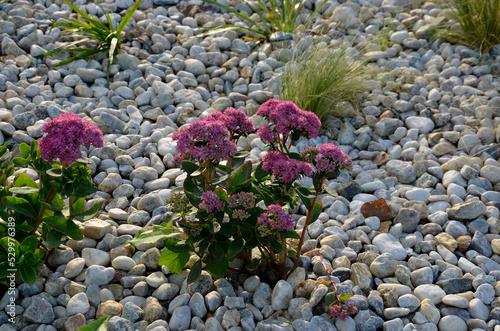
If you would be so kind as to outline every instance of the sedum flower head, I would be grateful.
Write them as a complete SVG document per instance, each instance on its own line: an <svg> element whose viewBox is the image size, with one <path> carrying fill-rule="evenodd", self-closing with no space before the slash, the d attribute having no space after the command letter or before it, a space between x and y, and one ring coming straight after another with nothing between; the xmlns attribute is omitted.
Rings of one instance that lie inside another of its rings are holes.
<svg viewBox="0 0 500 331"><path fill-rule="evenodd" d="M200 209L204 209L209 213L223 210L225 205L225 202L221 200L219 196L213 191L206 191L208 192L203 193L201 197L202 202L199 204Z"/></svg>
<svg viewBox="0 0 500 331"><path fill-rule="evenodd" d="M261 236L264 237L274 234L280 231L291 231L294 227L294 223L291 215L287 214L280 205L269 205L267 211L262 213L259 217L257 221L259 225L258 230Z"/></svg>
<svg viewBox="0 0 500 331"><path fill-rule="evenodd" d="M291 101L282 101L274 99L271 99L262 104L256 114L267 118L274 125L277 133L282 135L286 140L289 136L291 131L301 132L309 138L316 138L318 135L321 127L321 123L318 117L314 113L307 111L301 109ZM262 132L267 134L267 131Z"/></svg>
<svg viewBox="0 0 500 331"><path fill-rule="evenodd" d="M84 146L88 149L92 145L95 147L103 147L103 135L101 131L98 127L83 119L71 112L66 112L47 122L43 126L42 130L47 135L40 139L39 148L42 158L46 161L50 162L54 160L59 159L62 163L71 164L81 157L81 152L80 147Z"/></svg>
<svg viewBox="0 0 500 331"><path fill-rule="evenodd" d="M181 154L181 157L205 161L205 160L218 161L232 157L236 153L237 149L235 144L229 140L230 135L224 123L221 120L206 119L196 121L187 127L182 128L172 136L172 139L177 141L177 152Z"/></svg>
<svg viewBox="0 0 500 331"><path fill-rule="evenodd" d="M262 162L262 169L265 171L282 180L284 183L289 184L300 178L301 175L310 176L313 174L312 166L309 163L293 159L291 159L285 154L278 151L271 151L264 156Z"/></svg>
<svg viewBox="0 0 500 331"><path fill-rule="evenodd" d="M257 130L257 134L259 135L261 139L264 143L273 144L278 140L278 136L276 132L272 130L269 126L265 125L264 125Z"/></svg>
<svg viewBox="0 0 500 331"><path fill-rule="evenodd" d="M319 148L314 147L310 147L300 154L302 157L313 164L318 172L322 172L329 173L335 171L336 169L341 170L345 169L350 170L352 167L352 161L350 157L342 151L342 149L331 143L321 145Z"/></svg>
<svg viewBox="0 0 500 331"><path fill-rule="evenodd" d="M249 120L246 114L241 110L233 108L229 108L224 111L224 113L217 111L212 114L205 119L210 120L218 120L224 123L229 131L236 134L243 135L247 135L255 131L255 127L251 120Z"/></svg>

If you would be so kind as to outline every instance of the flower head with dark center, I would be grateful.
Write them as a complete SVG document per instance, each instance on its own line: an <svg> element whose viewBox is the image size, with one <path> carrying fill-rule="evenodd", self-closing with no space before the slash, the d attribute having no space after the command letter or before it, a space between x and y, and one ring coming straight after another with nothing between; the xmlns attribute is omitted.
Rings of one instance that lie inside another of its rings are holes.
<svg viewBox="0 0 500 331"><path fill-rule="evenodd" d="M44 160L50 162L58 158L63 164L71 164L81 157L81 152L80 147L84 146L88 149L91 145L95 147L103 147L103 135L101 131L98 127L83 119L71 112L67 112L58 116L44 124L42 130L47 135L40 139L39 148L41 155Z"/></svg>

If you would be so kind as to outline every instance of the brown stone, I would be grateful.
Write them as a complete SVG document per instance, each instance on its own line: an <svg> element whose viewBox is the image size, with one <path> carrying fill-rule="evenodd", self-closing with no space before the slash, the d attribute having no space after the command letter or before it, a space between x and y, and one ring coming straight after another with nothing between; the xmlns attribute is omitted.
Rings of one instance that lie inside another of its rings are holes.
<svg viewBox="0 0 500 331"><path fill-rule="evenodd" d="M120 284L111 284L107 285L103 285L102 288L105 288L111 291L115 299L115 300L119 301L123 299L124 297L123 293L124 289L124 287Z"/></svg>
<svg viewBox="0 0 500 331"><path fill-rule="evenodd" d="M466 252L470 245L471 241L471 237L468 235L463 235L465 236L461 236L456 239L459 251L462 252Z"/></svg>
<svg viewBox="0 0 500 331"><path fill-rule="evenodd" d="M103 318L101 317L108 316L119 316L122 314L123 310L123 305L117 302L110 300L100 304L98 307L96 314L96 319Z"/></svg>
<svg viewBox="0 0 500 331"><path fill-rule="evenodd" d="M303 254L303 256L306 256L311 258L315 256L319 256L321 253L320 254L320 250L321 249L318 248L314 249Z"/></svg>
<svg viewBox="0 0 500 331"><path fill-rule="evenodd" d="M86 325L86 319L84 315L80 313L77 314L72 316L67 319L64 323L64 331L75 331L82 327Z"/></svg>
<svg viewBox="0 0 500 331"><path fill-rule="evenodd" d="M457 241L449 234L444 232L439 234L434 238L434 239L436 246L441 245L445 246L448 249L452 252L454 252L457 248Z"/></svg>
<svg viewBox="0 0 500 331"><path fill-rule="evenodd" d="M384 221L380 223L380 227L378 231L382 233L388 233L389 231L389 229L392 224L392 222L390 221Z"/></svg>
<svg viewBox="0 0 500 331"><path fill-rule="evenodd" d="M392 213L390 209L385 200L382 198L377 200L369 202L364 203L362 207L361 206L361 211L364 217L376 216L382 221L390 221L392 217Z"/></svg>
<svg viewBox="0 0 500 331"><path fill-rule="evenodd" d="M393 118L394 116L393 112L389 110L384 111L380 116L379 119L382 120L384 118Z"/></svg>
<svg viewBox="0 0 500 331"><path fill-rule="evenodd" d="M135 249L132 245L128 244L126 244L114 248L110 250L110 257L111 261L115 259L115 258L119 256L123 256L132 257L135 251Z"/></svg>
<svg viewBox="0 0 500 331"><path fill-rule="evenodd" d="M144 309L144 314L143 319L149 323L151 323L156 320L159 319L163 311L163 309L161 305L157 299L153 297L148 297L144 302L142 306L143 311Z"/></svg>

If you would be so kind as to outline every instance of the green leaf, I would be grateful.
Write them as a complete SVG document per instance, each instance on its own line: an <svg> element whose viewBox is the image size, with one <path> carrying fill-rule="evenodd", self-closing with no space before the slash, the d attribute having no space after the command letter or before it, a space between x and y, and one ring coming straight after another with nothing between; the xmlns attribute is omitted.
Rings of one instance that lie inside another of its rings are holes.
<svg viewBox="0 0 500 331"><path fill-rule="evenodd" d="M351 293L345 293L341 295L340 294L339 298L342 303L345 303L348 299L352 297L354 295Z"/></svg>
<svg viewBox="0 0 500 331"><path fill-rule="evenodd" d="M282 239L289 239L287 238L295 239L299 239L300 237L300 236L295 230L291 230L289 231L281 232L280 235Z"/></svg>
<svg viewBox="0 0 500 331"><path fill-rule="evenodd" d="M282 245L276 238L272 237L271 237L269 241L271 249L274 251L272 252L278 253L282 251L283 250L283 246Z"/></svg>
<svg viewBox="0 0 500 331"><path fill-rule="evenodd" d="M196 171L200 170L200 166L193 162L189 161L183 161L182 164L182 169L189 175L190 175Z"/></svg>
<svg viewBox="0 0 500 331"><path fill-rule="evenodd" d="M24 265L19 268L19 272L24 282L31 285L35 283L38 275L38 273L32 266L28 265Z"/></svg>
<svg viewBox="0 0 500 331"><path fill-rule="evenodd" d="M13 162L15 166L22 167L26 165L26 160L24 158L18 157L14 157L16 158L13 158L12 162Z"/></svg>
<svg viewBox="0 0 500 331"><path fill-rule="evenodd" d="M54 167L46 171L46 174L51 176L54 177L60 177L64 174L63 173L62 169L58 167Z"/></svg>
<svg viewBox="0 0 500 331"><path fill-rule="evenodd" d="M47 203L44 201L39 200L40 203L45 209L53 211L59 211L63 210L63 207L56 206L52 204Z"/></svg>
<svg viewBox="0 0 500 331"><path fill-rule="evenodd" d="M176 253L169 250L166 247L161 253L159 260L159 264L168 268L172 272L177 274L181 273L186 264L189 260L190 256L189 252L180 253Z"/></svg>
<svg viewBox="0 0 500 331"><path fill-rule="evenodd" d="M59 247L64 241L64 234L56 230L52 229L47 233L46 239L50 246L55 247Z"/></svg>
<svg viewBox="0 0 500 331"><path fill-rule="evenodd" d="M23 240L20 246L21 253L22 252L33 252L37 249L38 245L38 242L36 237L34 236L29 236Z"/></svg>
<svg viewBox="0 0 500 331"><path fill-rule="evenodd" d="M81 240L83 237L82 233L77 225L72 221L66 218L60 218L52 216L45 216L42 220L52 228L64 234L73 239L77 240Z"/></svg>
<svg viewBox="0 0 500 331"><path fill-rule="evenodd" d="M245 244L245 240L241 238L237 238L230 243L228 249L228 256L229 258L233 258L237 256L240 251L244 248Z"/></svg>
<svg viewBox="0 0 500 331"><path fill-rule="evenodd" d="M311 224L317 220L319 216L322 211L322 203L318 201L314 204L311 214L311 217L309 223L310 224Z"/></svg>
<svg viewBox="0 0 500 331"><path fill-rule="evenodd" d="M207 264L206 269L218 277L222 277L227 269L229 265L229 261L227 257L225 257L221 260L217 260L210 264Z"/></svg>
<svg viewBox="0 0 500 331"><path fill-rule="evenodd" d="M255 179L258 181L262 180L263 179L267 176L269 175L269 173L263 170L262 167L262 161L257 167L253 175L254 179Z"/></svg>
<svg viewBox="0 0 500 331"><path fill-rule="evenodd" d="M312 203L311 199L315 197L312 191L308 188L301 185L297 183L294 183L294 187L299 197L306 207L308 209L312 208L311 207Z"/></svg>
<svg viewBox="0 0 500 331"><path fill-rule="evenodd" d="M153 244L163 239L168 238L174 237L178 236L179 232L177 229L173 228L171 223L168 223L164 226L158 226L148 227L143 229L138 232L133 240L128 242L132 245L136 247L142 244Z"/></svg>
<svg viewBox="0 0 500 331"><path fill-rule="evenodd" d="M338 197L338 194L336 190L332 188L331 188L328 186L324 185L323 188L327 193L334 197Z"/></svg>
<svg viewBox="0 0 500 331"><path fill-rule="evenodd" d="M253 271L257 269L260 264L261 260L260 259L256 259L254 260L250 263L251 264L246 265L246 269L250 271Z"/></svg>
<svg viewBox="0 0 500 331"><path fill-rule="evenodd" d="M40 190L38 188L34 188L25 186L26 187L12 187L9 189L9 193L14 194L29 194L36 193Z"/></svg>
<svg viewBox="0 0 500 331"><path fill-rule="evenodd" d="M216 260L220 260L224 258L225 257L225 253L223 248L221 244L218 242L213 242L209 247L209 251L213 256Z"/></svg>
<svg viewBox="0 0 500 331"><path fill-rule="evenodd" d="M201 260L197 260L191 269L189 274L187 278L187 284L190 285L197 281L201 275L202 267L202 262Z"/></svg>
<svg viewBox="0 0 500 331"><path fill-rule="evenodd" d="M20 152L23 158L28 158L28 157L30 154L30 147L25 143L21 143L20 147L19 145Z"/></svg>
<svg viewBox="0 0 500 331"><path fill-rule="evenodd" d="M84 211L77 214L72 215L73 218L80 221L85 221L91 219L96 216L96 215L99 211L102 205L102 202L101 202L94 204L92 207L87 210Z"/></svg>
<svg viewBox="0 0 500 331"><path fill-rule="evenodd" d="M232 171L232 168L230 167L219 164L216 167L221 170L225 172L229 172L228 173Z"/></svg>
<svg viewBox="0 0 500 331"><path fill-rule="evenodd" d="M175 238L166 238L164 242L165 247L170 250L176 253L191 252L192 250L192 246L188 244L179 244L180 240Z"/></svg>
<svg viewBox="0 0 500 331"><path fill-rule="evenodd" d="M242 165L228 180L228 188L231 192L232 191L246 181L251 178L252 165L252 161L248 161Z"/></svg>
<svg viewBox="0 0 500 331"><path fill-rule="evenodd" d="M28 201L22 198L10 196L2 197L1 201L4 206L10 209L20 213L36 220L37 214L31 205Z"/></svg>
<svg viewBox="0 0 500 331"><path fill-rule="evenodd" d="M83 327L78 329L77 331L107 331L108 319L109 321L110 316L105 316Z"/></svg>
<svg viewBox="0 0 500 331"><path fill-rule="evenodd" d="M125 16L124 16L119 25L116 31L117 31L118 35L123 31L125 27L128 22L132 17L134 13L139 6L142 0L138 0L129 10Z"/></svg>
<svg viewBox="0 0 500 331"><path fill-rule="evenodd" d="M200 197L202 194L201 190L198 187L194 179L190 177L187 177L184 182L184 187L185 191L190 193L198 197Z"/></svg>
<svg viewBox="0 0 500 331"><path fill-rule="evenodd" d="M325 299L326 304L329 306L333 304L337 304L338 302L336 297L335 292L331 292L326 294Z"/></svg>

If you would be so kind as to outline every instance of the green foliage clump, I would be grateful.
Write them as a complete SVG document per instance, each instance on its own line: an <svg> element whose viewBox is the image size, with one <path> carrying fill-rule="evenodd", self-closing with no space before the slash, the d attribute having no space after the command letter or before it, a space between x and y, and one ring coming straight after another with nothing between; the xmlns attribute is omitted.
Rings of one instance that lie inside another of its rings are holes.
<svg viewBox="0 0 500 331"><path fill-rule="evenodd" d="M364 79L362 75L369 73L363 62L355 60L348 52L348 45L344 44L337 46L319 44L309 47L302 55L295 58L285 66L282 78L281 91L281 100L291 100L301 108L315 113L324 125L327 124L330 116L351 116L356 115L345 111L346 107L350 112L358 107L359 96L365 89Z"/></svg>
<svg viewBox="0 0 500 331"><path fill-rule="evenodd" d="M115 28L108 12L103 9L109 26L105 25L92 15L89 16L80 9L66 0L62 1L72 8L75 12L81 16L80 18L65 18L68 22L58 22L54 24L52 28L56 27L60 27L64 28L63 35L68 37L75 38L75 41L66 43L62 46L45 53L40 57L47 57L57 53L63 53L68 52L76 54L69 58L58 63L57 66L65 65L80 59L89 59L95 56L108 58L108 82L109 80L109 65L114 62L117 54L121 47L121 34L129 21L140 4L142 0L138 0L129 10L123 18L117 28ZM79 45L94 45L91 47L81 46Z"/></svg>
<svg viewBox="0 0 500 331"><path fill-rule="evenodd" d="M483 52L489 52L495 45L500 44L500 1L496 0L441 0L446 10L447 17L451 22L447 25L441 25L435 28L437 36L451 43L462 44L474 49L478 48Z"/></svg>
<svg viewBox="0 0 500 331"><path fill-rule="evenodd" d="M202 1L222 8L235 14L253 26L249 28L230 24L221 26L217 26L209 28L209 33L216 33L224 31L233 30L249 33L256 37L246 36L247 39L269 42L272 34L279 31L290 33L296 32L298 25L297 19L302 12L304 3L296 0L281 0L281 4L274 0L269 0L270 8L267 7L261 0L257 0L258 5L246 0L242 1L247 5L258 15L260 22L258 22L243 13L239 12L232 8L212 0L202 0ZM314 17L321 9L326 4L325 0L315 10L304 24L300 32L302 33Z"/></svg>
<svg viewBox="0 0 500 331"><path fill-rule="evenodd" d="M7 150L7 143L0 148L0 201L1 205L0 218L0 285L6 285L6 278L14 272L16 281L22 280L29 284L34 284L39 274L39 269L50 251L58 247L68 238L79 240L83 238L82 232L74 221L85 221L94 217L99 211L102 203L96 204L89 209L85 210L85 197L97 190L91 181L91 170L84 163L89 161L81 159L69 166L64 166L58 161L48 162L42 159L37 140L29 146L23 143L20 147L21 157L16 157L11 160L12 153ZM37 171L39 175L38 183L25 173L18 173L11 184L7 184L7 179L15 172L15 166L24 168L29 167Z"/></svg>

